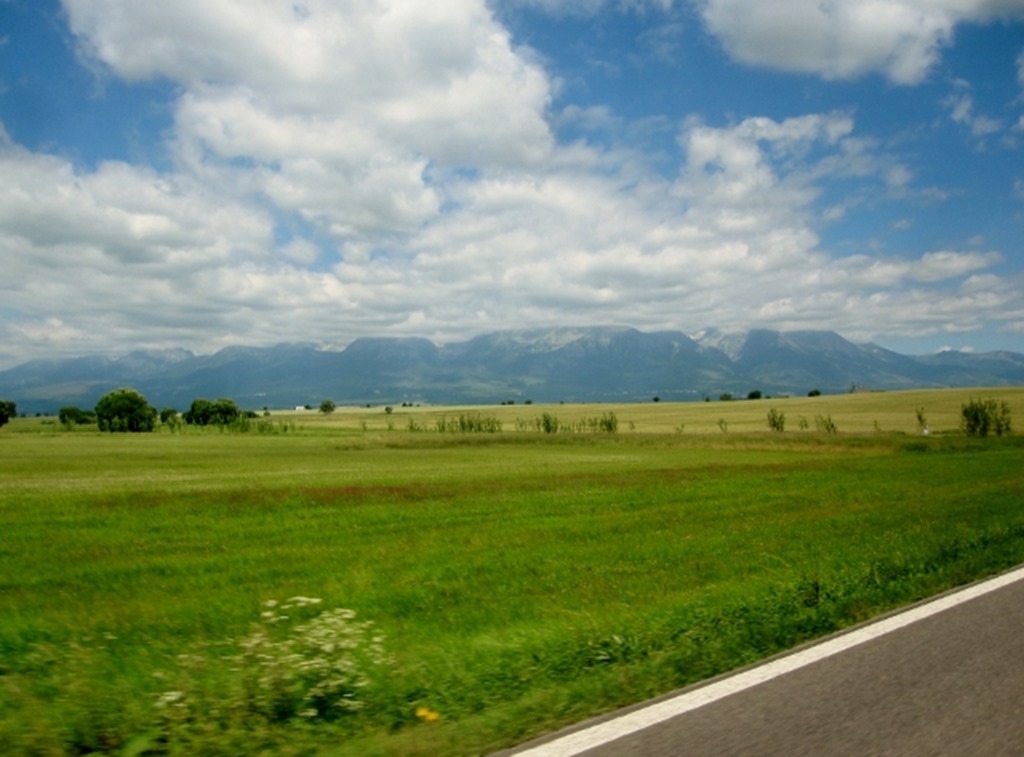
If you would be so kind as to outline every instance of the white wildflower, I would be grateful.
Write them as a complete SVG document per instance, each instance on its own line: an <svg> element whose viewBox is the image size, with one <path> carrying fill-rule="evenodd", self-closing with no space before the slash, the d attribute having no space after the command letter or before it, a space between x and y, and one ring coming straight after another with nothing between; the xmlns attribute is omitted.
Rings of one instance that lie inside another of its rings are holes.
<svg viewBox="0 0 1024 757"><path fill-rule="evenodd" d="M157 699L155 705L157 709L165 709L172 706L183 707L184 703L183 701L185 697L184 692L180 691L168 691L160 694Z"/></svg>

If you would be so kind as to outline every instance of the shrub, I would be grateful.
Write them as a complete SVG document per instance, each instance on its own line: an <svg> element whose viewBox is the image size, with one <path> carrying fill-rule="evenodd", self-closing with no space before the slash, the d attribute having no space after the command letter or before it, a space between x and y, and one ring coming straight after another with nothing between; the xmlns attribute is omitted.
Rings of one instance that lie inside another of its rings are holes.
<svg viewBox="0 0 1024 757"><path fill-rule="evenodd" d="M327 611L308 621L292 628L292 632L281 639L270 630L273 625L290 621L284 613L298 607L319 603L319 599L296 597L281 605L278 612L276 603L267 603L271 608L262 613L262 622L251 634L240 641L242 653L237 659L243 675L244 699L254 711L271 720L287 720L297 716L306 719L331 719L363 707L359 692L367 686L366 666L384 665L386 660L380 636L371 635L371 623L354 621L355 612L343 608Z"/></svg>
<svg viewBox="0 0 1024 757"><path fill-rule="evenodd" d="M598 423L598 428L602 431L609 433L616 433L618 428L618 419L614 412L607 412L602 415Z"/></svg>
<svg viewBox="0 0 1024 757"><path fill-rule="evenodd" d="M833 435L838 433L837 427L830 415L826 416L817 415L815 418L816 429L820 432L827 433Z"/></svg>
<svg viewBox="0 0 1024 757"><path fill-rule="evenodd" d="M916 418L919 430L922 434L926 434L928 430L927 420L923 406L916 409Z"/></svg>
<svg viewBox="0 0 1024 757"><path fill-rule="evenodd" d="M212 401L200 398L193 401L189 410L182 415L185 422L191 425L205 426L210 425L229 425L238 421L242 416L242 412L232 400L223 398Z"/></svg>
<svg viewBox="0 0 1024 757"><path fill-rule="evenodd" d="M16 417L16 403L4 400L0 400L0 427L8 423L10 419Z"/></svg>
<svg viewBox="0 0 1024 757"><path fill-rule="evenodd" d="M118 432L151 432L155 427L157 416L157 410L150 406L144 396L133 388L124 387L112 391L102 397L97 404L95 410L98 426L101 431Z"/></svg>
<svg viewBox="0 0 1024 757"><path fill-rule="evenodd" d="M538 427L545 433L556 433L559 428L559 422L556 416L546 412L544 412L539 420Z"/></svg>
<svg viewBox="0 0 1024 757"><path fill-rule="evenodd" d="M785 414L772 407L767 414L767 422L770 429L776 432L783 432L785 427Z"/></svg>
<svg viewBox="0 0 1024 757"><path fill-rule="evenodd" d="M961 413L961 428L967 436L986 437L991 432L998 436L1010 433L1011 429L1010 407L1006 401L999 402L992 398L981 400L971 400L962 406Z"/></svg>
<svg viewBox="0 0 1024 757"><path fill-rule="evenodd" d="M65 406L60 409L58 415L58 421L68 429L76 425L83 425L96 422L96 416L94 412L90 411L85 411L75 406Z"/></svg>
<svg viewBox="0 0 1024 757"><path fill-rule="evenodd" d="M486 416L479 414L460 415L457 419L450 419L446 417L439 418L436 422L436 428L438 432L484 433L496 433L502 431L502 425L500 420L494 416Z"/></svg>
<svg viewBox="0 0 1024 757"><path fill-rule="evenodd" d="M390 669L391 661L384 651L382 637L374 632L372 622L355 620L355 612L342 608L324 611L301 623L292 619L321 603L319 598L295 597L283 602L267 601L259 623L245 636L228 642L239 649L238 654L223 659L195 653L179 654L177 675L168 676L177 686L158 695L154 704L163 739L172 743L181 740L186 746L196 722L240 714L249 727L260 723L333 721L365 707L375 679ZM228 690L212 691L206 683L212 668L231 678Z"/></svg>

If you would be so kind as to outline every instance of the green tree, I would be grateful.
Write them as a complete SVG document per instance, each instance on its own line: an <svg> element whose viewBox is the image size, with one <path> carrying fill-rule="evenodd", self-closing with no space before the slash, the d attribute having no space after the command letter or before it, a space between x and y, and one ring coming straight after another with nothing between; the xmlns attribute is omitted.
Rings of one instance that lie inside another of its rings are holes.
<svg viewBox="0 0 1024 757"><path fill-rule="evenodd" d="M754 400L761 399L763 395L762 394L761 390L753 390L748 393L747 398L749 400Z"/></svg>
<svg viewBox="0 0 1024 757"><path fill-rule="evenodd" d="M100 431L119 432L151 432L155 426L157 417L157 410L151 406L143 395L133 388L123 387L112 391L102 397L96 405L95 412Z"/></svg>
<svg viewBox="0 0 1024 757"><path fill-rule="evenodd" d="M8 423L10 419L16 417L16 403L4 400L0 400L0 427Z"/></svg>
<svg viewBox="0 0 1024 757"><path fill-rule="evenodd" d="M336 403L332 400L325 400L320 403L319 412L325 415L328 415L332 413L336 410Z"/></svg>
<svg viewBox="0 0 1024 757"><path fill-rule="evenodd" d="M191 425L205 426L210 425L229 425L239 420L242 416L242 412L235 402L229 399L221 398L213 401L197 398L192 403L189 409L182 416L185 422Z"/></svg>
<svg viewBox="0 0 1024 757"><path fill-rule="evenodd" d="M772 407L767 414L767 422L770 429L777 432L783 432L785 427L785 414Z"/></svg>
<svg viewBox="0 0 1024 757"><path fill-rule="evenodd" d="M181 417L175 408L166 407L161 410L159 415L161 424L173 427L179 426L182 422Z"/></svg>

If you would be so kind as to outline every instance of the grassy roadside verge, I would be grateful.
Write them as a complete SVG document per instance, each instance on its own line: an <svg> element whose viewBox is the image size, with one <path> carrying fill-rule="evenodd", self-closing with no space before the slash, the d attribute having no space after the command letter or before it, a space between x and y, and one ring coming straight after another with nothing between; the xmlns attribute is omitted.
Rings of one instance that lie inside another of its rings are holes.
<svg viewBox="0 0 1024 757"><path fill-rule="evenodd" d="M915 599L1024 561L1024 477L1020 464L1024 447L1016 438L975 442L952 436L929 438L747 435L524 437L475 441L414 435L352 443L347 436L154 436L132 438L79 434L6 436L0 474L0 751L6 753L197 753L475 754L509 745L548 729L721 672ZM301 688L284 668L326 658L362 667L345 685L352 708L310 717ZM355 610L356 618L333 629L355 640L355 658L313 652L299 644L332 609ZM267 602L298 596L322 601L289 608L287 621L269 623ZM369 639L384 637L379 659ZM360 637L358 622L374 624Z"/></svg>

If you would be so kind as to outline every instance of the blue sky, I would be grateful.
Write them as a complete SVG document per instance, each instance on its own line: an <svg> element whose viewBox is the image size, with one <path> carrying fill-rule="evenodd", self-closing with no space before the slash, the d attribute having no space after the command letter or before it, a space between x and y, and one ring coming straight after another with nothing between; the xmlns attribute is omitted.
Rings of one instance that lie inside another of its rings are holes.
<svg viewBox="0 0 1024 757"><path fill-rule="evenodd" d="M41 357L181 346L206 353L227 345L310 341L337 348L363 335L423 336L442 343L497 329L617 324L648 330L834 329L848 338L917 354L946 349L1024 351L1024 4L1019 0L450 0L432 5L414 0L181 0L172 4L124 0L0 0L0 369Z"/></svg>

